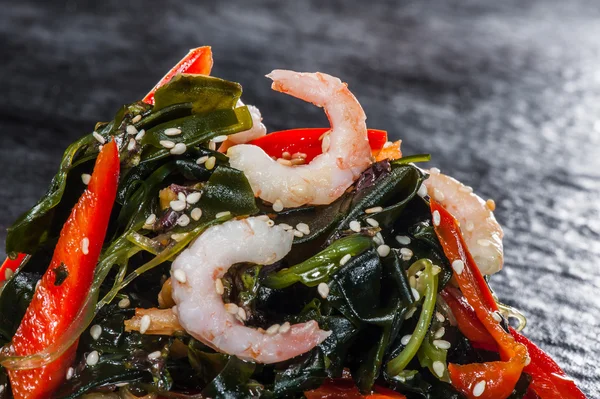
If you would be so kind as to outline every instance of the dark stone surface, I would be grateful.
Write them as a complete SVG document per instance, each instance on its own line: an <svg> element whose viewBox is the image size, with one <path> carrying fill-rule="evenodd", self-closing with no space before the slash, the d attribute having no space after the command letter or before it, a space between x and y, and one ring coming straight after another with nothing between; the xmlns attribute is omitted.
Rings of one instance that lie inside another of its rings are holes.
<svg viewBox="0 0 600 399"><path fill-rule="evenodd" d="M404 153L431 152L435 165L473 187L483 196L497 199L497 216L506 229L506 269L493 279L493 286L503 301L520 309L529 317L528 335L550 353L591 397L599 397L600 319L600 273L597 261L600 250L600 4L595 1L457 1L322 2L242 1L205 5L192 1L165 1L37 2L25 0L3 5L0 15L0 188L0 240L10 222L42 195L65 147L99 120L109 120L119 105L140 98L188 48L210 43L215 53L215 75L242 82L247 102L260 106L269 129L326 124L321 110L272 92L264 75L274 68L329 72L345 80L364 106L370 126L389 130L394 138L402 138Z"/></svg>

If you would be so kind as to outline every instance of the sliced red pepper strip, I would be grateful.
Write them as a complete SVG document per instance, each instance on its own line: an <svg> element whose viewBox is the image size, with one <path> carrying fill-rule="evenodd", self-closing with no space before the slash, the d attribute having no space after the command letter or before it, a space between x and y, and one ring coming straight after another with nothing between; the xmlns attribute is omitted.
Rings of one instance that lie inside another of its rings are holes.
<svg viewBox="0 0 600 399"><path fill-rule="evenodd" d="M154 87L143 99L142 101L148 104L154 105L154 93L159 88L170 81L173 77L179 73L209 75L213 65L212 51L210 46L205 46L190 50L188 54L173 67Z"/></svg>
<svg viewBox="0 0 600 399"><path fill-rule="evenodd" d="M464 365L450 364L448 370L452 385L470 399L506 399L512 392L522 373L527 357L527 349L503 329L500 324L494 319L493 314L497 307L487 286L463 239L458 222L448 211L431 198L431 210L433 215L440 214L440 223L434 227L445 254L450 262L461 261L464 265L461 273L455 272L454 276L464 296L473 308L477 317L497 343L502 361ZM477 397L474 393L474 388L482 386L483 380L485 384L484 392L477 392Z"/></svg>
<svg viewBox="0 0 600 399"><path fill-rule="evenodd" d="M10 259L8 256L0 267L0 283L7 280L7 276L15 272L21 264L26 255L19 253L15 259Z"/></svg>
<svg viewBox="0 0 600 399"><path fill-rule="evenodd" d="M307 163L317 156L322 154L322 147L321 136L332 128L299 128L270 133L257 139L253 140L248 143L260 147L270 156L280 158L285 151L291 155L298 153L307 154L305 158ZM382 130L368 129L367 133L372 152L379 153L387 141L387 132Z"/></svg>
<svg viewBox="0 0 600 399"><path fill-rule="evenodd" d="M118 149L114 140L104 146L97 159L89 185L75 206L63 227L50 264L39 285L12 342L12 350L15 355L22 356L37 353L55 342L68 327L80 308L88 293L104 240L116 194L120 167ZM67 369L73 361L77 346L77 342L63 354L51 363L43 367L25 370L8 370L13 394L16 399L27 399L48 398L65 378Z"/></svg>

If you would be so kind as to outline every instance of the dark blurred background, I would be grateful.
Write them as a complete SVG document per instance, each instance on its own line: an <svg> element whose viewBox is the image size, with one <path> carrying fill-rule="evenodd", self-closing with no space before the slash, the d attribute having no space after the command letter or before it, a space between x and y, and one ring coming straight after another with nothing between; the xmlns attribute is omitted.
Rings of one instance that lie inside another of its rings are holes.
<svg viewBox="0 0 600 399"><path fill-rule="evenodd" d="M211 5L198 1L22 1L1 4L0 22L0 242L4 241L6 227L43 194L67 144L91 130L97 120L110 120L120 105L140 99L189 48L211 44L215 59L214 75L240 82L245 89L244 100L261 108L268 129L326 125L322 110L271 91L264 75L275 68L328 72L347 82L365 109L370 127L388 130L394 139L402 138L404 154L430 152L433 157L432 165L474 187L482 197L496 199L497 216L505 229L505 268L491 283L501 300L522 310L529 319L526 333L550 353L591 397L600 397L600 296L600 240L600 1L431 0L374 2L370 1L223 1Z"/></svg>

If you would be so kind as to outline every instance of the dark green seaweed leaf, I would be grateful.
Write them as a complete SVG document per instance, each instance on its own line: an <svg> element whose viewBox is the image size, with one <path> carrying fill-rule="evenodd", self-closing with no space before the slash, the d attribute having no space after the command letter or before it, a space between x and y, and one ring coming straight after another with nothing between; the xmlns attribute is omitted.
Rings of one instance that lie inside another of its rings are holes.
<svg viewBox="0 0 600 399"><path fill-rule="evenodd" d="M40 279L40 275L24 272L19 272L2 288L0 299L0 346L10 342L19 325L32 298L37 281Z"/></svg>

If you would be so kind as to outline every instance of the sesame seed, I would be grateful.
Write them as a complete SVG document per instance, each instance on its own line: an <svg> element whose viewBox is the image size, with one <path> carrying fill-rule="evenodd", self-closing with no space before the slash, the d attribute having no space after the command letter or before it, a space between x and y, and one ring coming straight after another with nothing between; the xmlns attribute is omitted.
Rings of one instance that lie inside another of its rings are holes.
<svg viewBox="0 0 600 399"><path fill-rule="evenodd" d="M365 221L371 226L374 227L379 227L379 222L376 220L371 218L367 218Z"/></svg>
<svg viewBox="0 0 600 399"><path fill-rule="evenodd" d="M273 203L272 208L275 212L281 212L284 208L283 202L279 199L278 199Z"/></svg>
<svg viewBox="0 0 600 399"><path fill-rule="evenodd" d="M137 128L134 127L136 126L131 125L127 125L126 130L127 134L132 135L136 135L138 132Z"/></svg>
<svg viewBox="0 0 600 399"><path fill-rule="evenodd" d="M178 193L178 200L181 201L185 202L186 200L186 196L183 192L179 192L181 193Z"/></svg>
<svg viewBox="0 0 600 399"><path fill-rule="evenodd" d="M444 193L435 187L433 191L433 196L436 201L444 201L445 197Z"/></svg>
<svg viewBox="0 0 600 399"><path fill-rule="evenodd" d="M459 275L461 275L464 270L465 265L463 261L461 260L454 260L452 263L452 267L455 272Z"/></svg>
<svg viewBox="0 0 600 399"><path fill-rule="evenodd" d="M365 208L365 213L368 214L377 213L382 211L384 209L380 206L376 206L378 207L374 207L366 209Z"/></svg>
<svg viewBox="0 0 600 399"><path fill-rule="evenodd" d="M483 247L487 247L491 245L491 242L489 240L485 239L479 239L478 241L477 239L477 244Z"/></svg>
<svg viewBox="0 0 600 399"><path fill-rule="evenodd" d="M306 163L306 160L303 158L295 158L297 159L293 159L290 161L293 167L294 166L301 165Z"/></svg>
<svg viewBox="0 0 600 399"><path fill-rule="evenodd" d="M310 234L310 227L305 223L299 223L296 225L296 229L306 235Z"/></svg>
<svg viewBox="0 0 600 399"><path fill-rule="evenodd" d="M128 143L127 149L129 150L127 151L132 151L134 150L137 143L135 139L136 138L131 138Z"/></svg>
<svg viewBox="0 0 600 399"><path fill-rule="evenodd" d="M102 331L102 327L100 325L96 324L90 328L90 333L91 337L95 340L98 340L101 335Z"/></svg>
<svg viewBox="0 0 600 399"><path fill-rule="evenodd" d="M215 290L218 295L223 295L224 291L224 286L222 280L219 278L215 280Z"/></svg>
<svg viewBox="0 0 600 399"><path fill-rule="evenodd" d="M282 158L278 158L277 161L278 163L283 165L286 166L292 166L292 164L291 160L289 160Z"/></svg>
<svg viewBox="0 0 600 399"><path fill-rule="evenodd" d="M502 321L502 317L498 311L494 311L492 314L492 318L493 317L495 321L500 322Z"/></svg>
<svg viewBox="0 0 600 399"><path fill-rule="evenodd" d="M178 218L176 222L178 226L184 227L190 224L190 219L187 215L183 214Z"/></svg>
<svg viewBox="0 0 600 399"><path fill-rule="evenodd" d="M435 226L439 226L441 221L441 217L439 212L437 210L433 212L433 222Z"/></svg>
<svg viewBox="0 0 600 399"><path fill-rule="evenodd" d="M173 273L173 277L179 282L183 284L185 284L187 281L187 277L186 272L180 269L176 269Z"/></svg>
<svg viewBox="0 0 600 399"><path fill-rule="evenodd" d="M178 128L168 128L164 130L164 134L167 136L176 136L181 134L183 132Z"/></svg>
<svg viewBox="0 0 600 399"><path fill-rule="evenodd" d="M288 231L288 230L292 230L294 228L290 225L285 223L281 223L277 225L280 226L283 230Z"/></svg>
<svg viewBox="0 0 600 399"><path fill-rule="evenodd" d="M410 260L413 256L413 251L408 248L401 248L400 251L401 256L402 254L402 259L406 261Z"/></svg>
<svg viewBox="0 0 600 399"><path fill-rule="evenodd" d="M124 308L128 308L131 304L130 299L127 297L126 297L122 299L118 302L118 307L122 309Z"/></svg>
<svg viewBox="0 0 600 399"><path fill-rule="evenodd" d="M408 236L401 236L399 235L395 237L395 238L398 243L402 245L406 245L410 244L411 240Z"/></svg>
<svg viewBox="0 0 600 399"><path fill-rule="evenodd" d="M173 141L167 140L163 140L159 141L159 144L165 148L170 149L174 148L175 147L175 143Z"/></svg>
<svg viewBox="0 0 600 399"><path fill-rule="evenodd" d="M445 329L444 327L440 327L434 334L434 338L437 339L438 339L442 338L445 334Z"/></svg>
<svg viewBox="0 0 600 399"><path fill-rule="evenodd" d="M140 332L141 334L145 334L150 327L151 323L151 319L149 315L145 315L141 318L140 327Z"/></svg>
<svg viewBox="0 0 600 399"><path fill-rule="evenodd" d="M415 301L419 301L420 297L419 291L412 287L411 288L411 292Z"/></svg>
<svg viewBox="0 0 600 399"><path fill-rule="evenodd" d="M180 212L178 211L183 211L186 207L186 203L185 201L177 200L173 200L175 201L170 201L170 207L175 211Z"/></svg>
<svg viewBox="0 0 600 399"><path fill-rule="evenodd" d="M151 226L152 225L156 222L157 218L155 214L153 213L149 215L145 221L145 225Z"/></svg>
<svg viewBox="0 0 600 399"><path fill-rule="evenodd" d="M298 238L300 238L304 237L304 234L301 232L297 230L293 230L293 235Z"/></svg>
<svg viewBox="0 0 600 399"><path fill-rule="evenodd" d="M377 235L372 238L373 242L379 246L380 245L382 245L386 243Z"/></svg>
<svg viewBox="0 0 600 399"><path fill-rule="evenodd" d="M209 143L209 150L214 151L216 150L216 144L215 142L211 140Z"/></svg>
<svg viewBox="0 0 600 399"><path fill-rule="evenodd" d="M274 221L269 219L270 220L266 221L267 226L272 227L276 224L275 223Z"/></svg>
<svg viewBox="0 0 600 399"><path fill-rule="evenodd" d="M469 220L466 224L466 230L469 231L473 231L474 229L474 223L470 221Z"/></svg>
<svg viewBox="0 0 600 399"><path fill-rule="evenodd" d="M378 255L381 257L385 257L389 255L390 251L391 250L389 246L385 244L381 245L380 244L377 248Z"/></svg>
<svg viewBox="0 0 600 399"><path fill-rule="evenodd" d="M247 314L244 308L240 307L238 309L237 316L243 321L247 320Z"/></svg>
<svg viewBox="0 0 600 399"><path fill-rule="evenodd" d="M206 161L204 165L206 169L211 170L215 167L216 162L216 158L214 156L210 156Z"/></svg>
<svg viewBox="0 0 600 399"><path fill-rule="evenodd" d="M446 350L450 349L451 345L449 341L437 339L435 340L433 340L433 345L438 348L441 349Z"/></svg>
<svg viewBox="0 0 600 399"><path fill-rule="evenodd" d="M486 385L486 381L484 380L482 380L475 384L474 388L473 389L473 395L474 397L478 397L482 395L485 390Z"/></svg>
<svg viewBox="0 0 600 399"><path fill-rule="evenodd" d="M140 115L136 115L132 120L133 123L135 123L139 122L142 118L142 116Z"/></svg>
<svg viewBox="0 0 600 399"><path fill-rule="evenodd" d="M66 375L66 379L69 380L74 376L74 369L73 367L69 367L67 370ZM2 392L0 389L0 393Z"/></svg>
<svg viewBox="0 0 600 399"><path fill-rule="evenodd" d="M264 222L268 222L270 219L269 215L265 214L254 217L256 218L256 219Z"/></svg>
<svg viewBox="0 0 600 399"><path fill-rule="evenodd" d="M352 255L350 254L346 254L340 259L339 263L342 267L344 265L351 259Z"/></svg>
<svg viewBox="0 0 600 399"><path fill-rule="evenodd" d="M207 155L204 156L200 157L196 160L197 165L198 164L199 165L203 164L208 160L209 156Z"/></svg>
<svg viewBox="0 0 600 399"><path fill-rule="evenodd" d="M226 217L231 215L231 212L229 211L222 211L224 212L220 212L215 215L215 218L220 219L218 218Z"/></svg>
<svg viewBox="0 0 600 399"><path fill-rule="evenodd" d="M218 136L213 138L212 141L216 143L220 143L226 141L228 137L226 136L228 135L220 135Z"/></svg>
<svg viewBox="0 0 600 399"><path fill-rule="evenodd" d="M439 175L440 173L441 172L439 168L434 167L430 169L430 174L433 175Z"/></svg>
<svg viewBox="0 0 600 399"><path fill-rule="evenodd" d="M459 191L466 193L471 193L473 192L473 188L469 186L465 186L463 184L459 189Z"/></svg>
<svg viewBox="0 0 600 399"><path fill-rule="evenodd" d="M290 158L291 160L291 154L289 152L285 151L282 154L281 158L289 160Z"/></svg>
<svg viewBox="0 0 600 399"><path fill-rule="evenodd" d="M139 142L140 141L144 138L145 134L146 133L144 129L141 129L135 137L135 140Z"/></svg>
<svg viewBox="0 0 600 399"><path fill-rule="evenodd" d="M433 370L438 377L443 377L445 370L445 365L440 361L434 361L432 365Z"/></svg>
<svg viewBox="0 0 600 399"><path fill-rule="evenodd" d="M151 360L155 360L161 357L161 351L154 351L148 355L148 359Z"/></svg>
<svg viewBox="0 0 600 399"><path fill-rule="evenodd" d="M280 326L278 332L284 334L291 330L291 326L289 322L285 322Z"/></svg>
<svg viewBox="0 0 600 399"><path fill-rule="evenodd" d="M89 184L91 179L91 175L89 174L85 174L85 173L81 175L81 179L83 183L83 184L87 185Z"/></svg>
<svg viewBox="0 0 600 399"><path fill-rule="evenodd" d="M171 238L177 242L179 242L186 238L187 237L187 233L175 233L171 235Z"/></svg>
<svg viewBox="0 0 600 399"><path fill-rule="evenodd" d="M89 253L89 239L86 237L84 237L81 241L81 249L83 254L86 255Z"/></svg>
<svg viewBox="0 0 600 399"><path fill-rule="evenodd" d="M423 198L427 196L428 195L428 191L426 185L422 183L419 188L417 192L418 195Z"/></svg>
<svg viewBox="0 0 600 399"><path fill-rule="evenodd" d="M239 307L234 303L228 303L224 305L226 312L231 313L229 314L237 315Z"/></svg>
<svg viewBox="0 0 600 399"><path fill-rule="evenodd" d="M327 283L322 282L318 284L317 290L318 292L321 297L325 299L329 294L330 289Z"/></svg>
<svg viewBox="0 0 600 399"><path fill-rule="evenodd" d="M86 364L89 366L94 366L98 363L99 359L99 354L98 352L94 350L87 355L86 360Z"/></svg>
<svg viewBox="0 0 600 399"><path fill-rule="evenodd" d="M361 231L361 226L359 222L355 220L354 220L349 223L349 225L350 229L355 232L357 232L357 233Z"/></svg>
<svg viewBox="0 0 600 399"><path fill-rule="evenodd" d="M14 271L12 269L8 268L5 270L4 276L5 274L5 280L9 280L14 275Z"/></svg>
<svg viewBox="0 0 600 399"><path fill-rule="evenodd" d="M202 214L202 210L199 208L193 208L190 214L192 219L195 221L197 221L201 218Z"/></svg>
<svg viewBox="0 0 600 399"><path fill-rule="evenodd" d="M292 159L303 159L307 157L307 154L299 152L292 154Z"/></svg>
<svg viewBox="0 0 600 399"><path fill-rule="evenodd" d="M266 330L266 334L269 335L275 335L279 330L280 326L279 324L275 324L271 326Z"/></svg>
<svg viewBox="0 0 600 399"><path fill-rule="evenodd" d="M193 192L186 196L186 202L190 204L194 204L198 202L200 200L201 194L200 192Z"/></svg>
<svg viewBox="0 0 600 399"><path fill-rule="evenodd" d="M407 320L411 318L416 312L416 307L413 307L405 314L404 318Z"/></svg>
<svg viewBox="0 0 600 399"><path fill-rule="evenodd" d="M101 151L102 151L103 147L103 145L99 145L98 150Z"/></svg>
<svg viewBox="0 0 600 399"><path fill-rule="evenodd" d="M95 139L101 144L105 144L106 142L105 138L97 132L95 130L92 134Z"/></svg>
<svg viewBox="0 0 600 399"><path fill-rule="evenodd" d="M433 265L432 268L432 274L435 276L439 274L442 270L440 266L437 265Z"/></svg>
<svg viewBox="0 0 600 399"><path fill-rule="evenodd" d="M496 205L494 200L493 199L489 199L486 201L486 205L490 211L494 211L496 209Z"/></svg>
<svg viewBox="0 0 600 399"><path fill-rule="evenodd" d="M324 136L322 142L322 151L323 153L327 152L330 146L330 138L329 134L328 134Z"/></svg>
<svg viewBox="0 0 600 399"><path fill-rule="evenodd" d="M525 366L528 366L531 362L531 356L530 358L529 354L526 355L525 364L524 362Z"/></svg>
<svg viewBox="0 0 600 399"><path fill-rule="evenodd" d="M408 345L409 342L412 337L412 335L408 334L410 335L406 335L401 338L401 344L405 346Z"/></svg>
<svg viewBox="0 0 600 399"><path fill-rule="evenodd" d="M177 143L170 151L171 154L176 155L180 155L186 152L187 148L186 144L182 143Z"/></svg>
<svg viewBox="0 0 600 399"><path fill-rule="evenodd" d="M440 312L436 312L435 315L436 319L441 323L445 322L445 318Z"/></svg>

